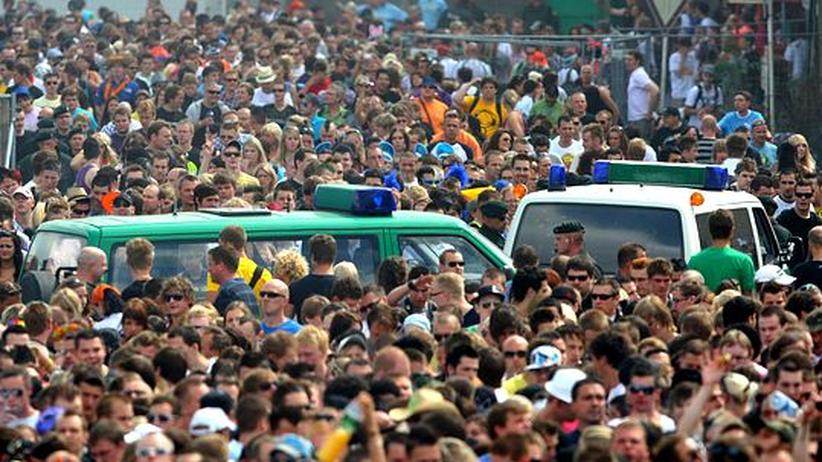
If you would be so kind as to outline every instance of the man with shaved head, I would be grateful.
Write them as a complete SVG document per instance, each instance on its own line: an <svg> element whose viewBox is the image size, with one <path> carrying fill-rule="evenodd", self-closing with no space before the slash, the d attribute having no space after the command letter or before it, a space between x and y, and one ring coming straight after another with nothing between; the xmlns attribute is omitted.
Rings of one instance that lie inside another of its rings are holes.
<svg viewBox="0 0 822 462"><path fill-rule="evenodd" d="M262 319L261 327L265 335L271 334L280 331L284 331L294 335L301 330L302 326L297 322L290 318L286 317L286 309L289 303L289 286L279 279L271 279L264 284L260 290L259 296Z"/></svg>
<svg viewBox="0 0 822 462"><path fill-rule="evenodd" d="M374 358L373 365L373 376L374 380L390 379L394 379L398 377L411 377L411 370L410 361L404 351L397 347L393 346L389 346L379 350Z"/></svg>

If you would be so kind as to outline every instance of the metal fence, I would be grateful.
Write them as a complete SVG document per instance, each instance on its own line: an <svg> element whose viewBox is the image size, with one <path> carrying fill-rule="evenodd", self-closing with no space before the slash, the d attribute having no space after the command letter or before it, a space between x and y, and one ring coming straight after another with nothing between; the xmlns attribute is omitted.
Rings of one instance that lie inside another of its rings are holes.
<svg viewBox="0 0 822 462"><path fill-rule="evenodd" d="M813 52L819 33L791 32L794 28L788 27L769 43L764 28L748 38L719 33L711 36L712 48L708 53L725 96L725 110L733 110L733 93L743 89L754 95L754 108L767 116L773 132L799 132L806 135L815 153L822 154L822 126L819 107L822 107L822 87L816 77L820 65L819 56ZM640 50L646 58L646 70L661 87L661 107L670 102L670 80L666 74L668 58L675 50L679 32L652 29L633 34L619 34L603 36L517 36L471 35L459 36L440 34L407 36L403 42L405 47L423 47L432 41L449 42L473 42L489 44L507 43L524 47L529 46L560 53L568 47L574 47L581 61L595 62L598 70L598 83L608 86L616 102L625 110L628 74L624 65L624 58L629 50ZM774 46L772 62L768 51L768 45ZM794 61L790 63L786 58L786 51L790 47L788 54ZM767 104L773 100L773 112ZM494 56L487 55L489 62L493 62ZM600 53L603 44L606 52Z"/></svg>
<svg viewBox="0 0 822 462"><path fill-rule="evenodd" d="M8 168L14 165L15 160L14 151L14 144L15 138L14 129L15 107L14 97L11 95L0 95L0 165Z"/></svg>

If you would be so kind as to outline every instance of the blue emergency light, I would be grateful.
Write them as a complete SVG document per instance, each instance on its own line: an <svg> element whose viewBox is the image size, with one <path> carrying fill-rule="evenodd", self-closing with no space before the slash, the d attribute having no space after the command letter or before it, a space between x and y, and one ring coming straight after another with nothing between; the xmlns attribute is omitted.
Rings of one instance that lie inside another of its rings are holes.
<svg viewBox="0 0 822 462"><path fill-rule="evenodd" d="M548 191L562 191L566 189L566 170L564 166L560 164L550 165L550 168L548 178Z"/></svg>
<svg viewBox="0 0 822 462"><path fill-rule="evenodd" d="M639 184L697 188L701 189L722 191L728 187L729 175L726 168L716 165L674 164L666 163L652 163L632 161L620 161L600 160L595 163L593 171L593 182L599 184Z"/></svg>
<svg viewBox="0 0 822 462"><path fill-rule="evenodd" d="M318 210L331 210L345 212L360 215L376 216L389 215L396 209L396 202L391 189L382 187L372 187L356 185L330 184L322 184L317 186L314 196L314 207Z"/></svg>

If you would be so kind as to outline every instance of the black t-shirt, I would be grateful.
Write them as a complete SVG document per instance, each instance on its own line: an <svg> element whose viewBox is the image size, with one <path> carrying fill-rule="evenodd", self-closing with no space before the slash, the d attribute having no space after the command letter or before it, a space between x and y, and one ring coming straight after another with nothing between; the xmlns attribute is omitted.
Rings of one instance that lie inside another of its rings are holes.
<svg viewBox="0 0 822 462"><path fill-rule="evenodd" d="M806 284L811 283L822 289L822 261L808 261L803 263L802 263L795 267L792 272L793 276L797 278L794 284L794 287L799 288Z"/></svg>
<svg viewBox="0 0 822 462"><path fill-rule="evenodd" d="M176 123L186 118L185 113L180 110L174 111L170 111L161 106L162 107L157 108L157 119L166 121L172 123Z"/></svg>
<svg viewBox="0 0 822 462"><path fill-rule="evenodd" d="M277 110L274 104L269 104L264 107L265 116L268 121L273 121L282 127L286 126L286 120L293 115L297 114L296 110L293 106L287 105L281 110Z"/></svg>
<svg viewBox="0 0 822 462"><path fill-rule="evenodd" d="M290 302L294 309L294 319L299 320L302 306L305 299L315 295L330 296L331 290L335 279L334 275L326 275L310 274L290 284L289 288L290 296Z"/></svg>
<svg viewBox="0 0 822 462"><path fill-rule="evenodd" d="M122 298L125 302L133 298L142 298L145 294L145 288L147 283L151 280L136 280L124 289L122 293Z"/></svg>
<svg viewBox="0 0 822 462"><path fill-rule="evenodd" d="M807 252L807 243L809 231L814 227L822 224L822 220L819 216L812 212L809 218L802 218L796 213L794 209L789 209L782 212L777 218L777 222L789 230L793 236L800 237L803 241L803 245L795 253L793 261L800 262L804 260Z"/></svg>

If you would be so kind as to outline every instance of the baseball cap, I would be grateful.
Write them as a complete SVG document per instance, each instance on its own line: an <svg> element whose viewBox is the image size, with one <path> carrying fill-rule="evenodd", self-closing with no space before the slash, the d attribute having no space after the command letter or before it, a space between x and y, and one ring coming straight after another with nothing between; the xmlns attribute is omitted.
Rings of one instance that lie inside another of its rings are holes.
<svg viewBox="0 0 822 462"><path fill-rule="evenodd" d="M776 265L770 264L761 267L755 274L755 283L761 283L774 282L780 285L788 286L795 282L796 278L786 273L783 269Z"/></svg>
<svg viewBox="0 0 822 462"><path fill-rule="evenodd" d="M21 194L27 198L32 199L34 198L32 191L30 189L23 186L19 186L13 191L12 196L12 197L18 194Z"/></svg>
<svg viewBox="0 0 822 462"><path fill-rule="evenodd" d="M189 428L190 433L196 437L202 436L218 432L227 429L235 432L236 426L227 416L223 409L215 407L206 407L200 409L195 412L191 420Z"/></svg>
<svg viewBox="0 0 822 462"><path fill-rule="evenodd" d="M546 391L552 396L566 403L572 403L572 390L575 384L587 377L586 373L579 369L575 368L564 368L556 371L556 372L550 381L546 382L545 387Z"/></svg>
<svg viewBox="0 0 822 462"><path fill-rule="evenodd" d="M479 289L477 295L477 301L485 297L490 295L497 296L501 300L505 300L505 294L497 285L490 285L484 286Z"/></svg>
<svg viewBox="0 0 822 462"><path fill-rule="evenodd" d="M528 366L526 366L525 370L530 371L538 370L548 368L559 365L561 362L561 352L556 347L549 345L543 345L536 348L531 352Z"/></svg>
<svg viewBox="0 0 822 462"><path fill-rule="evenodd" d="M431 332L431 324L428 318L423 314L418 313L414 313L406 317L403 323L402 329L405 333L411 327L415 327L427 332Z"/></svg>

